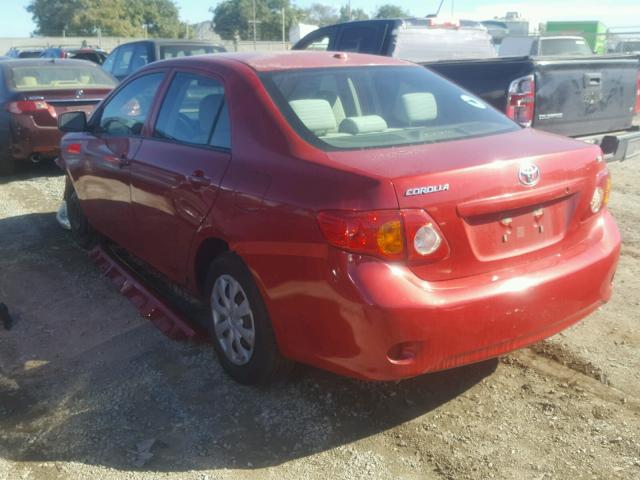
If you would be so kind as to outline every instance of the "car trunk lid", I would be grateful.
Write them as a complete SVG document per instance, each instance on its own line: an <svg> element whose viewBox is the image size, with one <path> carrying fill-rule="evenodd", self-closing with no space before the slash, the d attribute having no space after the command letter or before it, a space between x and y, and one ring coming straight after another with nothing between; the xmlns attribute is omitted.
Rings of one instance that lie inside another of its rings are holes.
<svg viewBox="0 0 640 480"><path fill-rule="evenodd" d="M555 254L583 240L586 229L580 228L596 184L596 172L605 167L595 159L600 153L599 148L588 144L527 129L516 132L436 144L370 151L360 168L376 174L391 177L400 209L421 209L426 211L437 224L449 245L451 253L447 258L435 262L411 265L412 270L421 278L434 281L494 271ZM539 173L538 181L529 186L523 179L532 165ZM342 159L343 152L331 152L330 159ZM406 239L409 247L413 239Z"/></svg>
<svg viewBox="0 0 640 480"><path fill-rule="evenodd" d="M52 108L56 115L54 117L49 109L37 109L31 114L36 124L40 126L57 126L57 116L69 111L84 111L87 115L91 114L96 105L112 90L108 89L75 89L57 89L37 91L30 91L21 93L20 101L35 102L45 102Z"/></svg>

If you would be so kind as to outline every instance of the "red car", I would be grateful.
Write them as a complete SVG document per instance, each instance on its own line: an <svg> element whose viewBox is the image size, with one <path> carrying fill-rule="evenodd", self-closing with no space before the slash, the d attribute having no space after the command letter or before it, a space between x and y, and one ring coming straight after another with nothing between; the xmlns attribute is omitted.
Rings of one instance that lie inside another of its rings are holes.
<svg viewBox="0 0 640 480"><path fill-rule="evenodd" d="M80 60L62 60L23 59L0 61L0 175L13 174L17 162L28 161L38 162L42 160L52 159L58 155L61 134L57 127L58 115L66 111L82 110L88 113L117 85L116 80L96 65Z"/></svg>
<svg viewBox="0 0 640 480"><path fill-rule="evenodd" d="M576 322L609 300L620 247L620 234L606 206L610 190L610 178L599 147L520 127L482 101L422 67L389 58L345 53L294 52L271 54L222 54L157 62L142 69L115 90L87 122L83 113L62 115L60 125L67 133L60 148L71 185L68 203L73 236L86 247L103 234L207 302L215 348L225 370L240 383L266 382L293 360L362 379L387 380L409 377L483 360L543 339Z"/></svg>

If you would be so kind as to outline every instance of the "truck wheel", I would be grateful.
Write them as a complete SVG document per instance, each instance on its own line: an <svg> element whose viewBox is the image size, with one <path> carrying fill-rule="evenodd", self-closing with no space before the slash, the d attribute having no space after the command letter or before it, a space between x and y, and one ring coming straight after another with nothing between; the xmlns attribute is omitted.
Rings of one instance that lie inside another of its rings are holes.
<svg viewBox="0 0 640 480"><path fill-rule="evenodd" d="M96 246L100 241L100 236L91 226L88 221L81 208L80 202L75 191L71 191L67 196L67 214L70 226L71 235L76 244L82 248L88 250Z"/></svg>
<svg viewBox="0 0 640 480"><path fill-rule="evenodd" d="M209 326L215 350L221 364L226 373L239 383L249 385L270 383L287 375L291 369L292 363L281 356L267 311L261 296L249 270L237 255L228 253L222 255L212 262L206 280L206 288L210 321Z"/></svg>
<svg viewBox="0 0 640 480"><path fill-rule="evenodd" d="M16 170L16 161L12 155L8 152L0 152L0 176L6 176L14 174Z"/></svg>

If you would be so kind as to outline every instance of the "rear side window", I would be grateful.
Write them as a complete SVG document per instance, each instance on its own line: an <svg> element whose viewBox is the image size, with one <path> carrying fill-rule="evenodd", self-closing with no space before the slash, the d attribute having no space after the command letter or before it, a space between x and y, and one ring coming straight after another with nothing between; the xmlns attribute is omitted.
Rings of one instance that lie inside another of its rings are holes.
<svg viewBox="0 0 640 480"><path fill-rule="evenodd" d="M340 38L337 50L348 52L355 52L375 54L379 54L381 45L382 35L379 34L380 29L374 26L355 26L353 27L344 27Z"/></svg>
<svg viewBox="0 0 640 480"><path fill-rule="evenodd" d="M381 67L325 68L271 72L260 75L266 88L293 128L310 143L326 150L357 149L431 143L497 134L517 130L518 126L478 98L422 67L401 66L397 67Z"/></svg>
<svg viewBox="0 0 640 480"><path fill-rule="evenodd" d="M160 46L159 50L161 59L166 59L182 57L215 53L219 53L223 49L212 45L190 45L166 45Z"/></svg>
<svg viewBox="0 0 640 480"><path fill-rule="evenodd" d="M118 136L140 136L145 122L149 114L155 96L164 76L164 73L154 73L137 78L129 83L114 95L103 108L100 118L98 132L104 134Z"/></svg>
<svg viewBox="0 0 640 480"><path fill-rule="evenodd" d="M215 79L195 74L182 72L175 75L164 100L154 130L154 136L192 145L211 145L217 147L230 148L230 134L228 116L224 93L224 88L221 82Z"/></svg>

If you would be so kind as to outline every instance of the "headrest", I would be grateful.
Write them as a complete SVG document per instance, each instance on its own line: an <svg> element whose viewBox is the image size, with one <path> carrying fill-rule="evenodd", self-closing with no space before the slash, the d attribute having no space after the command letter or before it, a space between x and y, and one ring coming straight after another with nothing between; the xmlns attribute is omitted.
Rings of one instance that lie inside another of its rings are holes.
<svg viewBox="0 0 640 480"><path fill-rule="evenodd" d="M388 127L386 121L381 117L377 115L365 115L367 116L347 117L340 123L339 132L343 133L356 134L379 132L385 131Z"/></svg>
<svg viewBox="0 0 640 480"><path fill-rule="evenodd" d="M331 132L335 132L337 128L336 120L331 106L327 100L321 99L300 99L290 101L289 104L294 112L306 127L317 136L321 136Z"/></svg>
<svg viewBox="0 0 640 480"><path fill-rule="evenodd" d="M407 93L400 96L396 105L396 115L398 119L408 124L412 124L424 122L436 119L438 114L437 104L433 94L426 92L417 92L413 93Z"/></svg>

